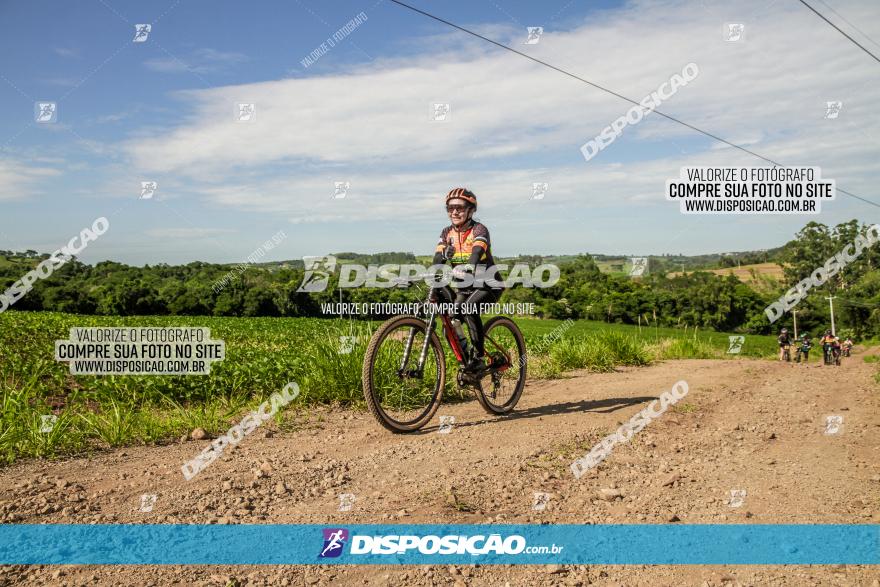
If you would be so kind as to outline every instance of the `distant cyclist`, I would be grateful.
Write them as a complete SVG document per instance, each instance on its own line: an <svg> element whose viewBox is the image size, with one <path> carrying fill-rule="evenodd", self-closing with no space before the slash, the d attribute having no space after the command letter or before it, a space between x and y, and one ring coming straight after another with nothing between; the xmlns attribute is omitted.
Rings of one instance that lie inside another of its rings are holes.
<svg viewBox="0 0 880 587"><path fill-rule="evenodd" d="M437 265L449 260L453 268L453 281L451 285L455 288L455 304L467 304L467 310L458 314L466 322L474 347L473 359L465 366L465 370L472 373L479 373L488 369L485 358L483 325L479 313L479 305L497 302L504 289L492 287L484 281L493 280L499 283L502 279L497 271L491 252L489 232L486 226L474 220L473 216L477 209L477 198L471 190L459 187L451 190L445 197L446 208L451 224L442 230L435 252L433 263ZM483 283L475 282L470 286L459 286L468 277L482 278Z"/></svg>
<svg viewBox="0 0 880 587"><path fill-rule="evenodd" d="M804 333L799 340L795 340L796 352L796 362L800 363L803 356L803 363L808 362L808 358L809 352L812 347L812 342L808 333Z"/></svg>
<svg viewBox="0 0 880 587"><path fill-rule="evenodd" d="M844 356L849 357L854 344L850 337L847 337L841 345L841 349Z"/></svg>
<svg viewBox="0 0 880 587"><path fill-rule="evenodd" d="M840 340L834 335L830 329L824 332L824 334L820 340L823 350L824 363L829 364L833 362L833 358L834 353L839 353L840 349Z"/></svg>
<svg viewBox="0 0 880 587"><path fill-rule="evenodd" d="M787 328L782 328L779 335L777 339L779 346L779 360L782 361L784 360L784 350L786 346L791 346L792 340L788 331Z"/></svg>

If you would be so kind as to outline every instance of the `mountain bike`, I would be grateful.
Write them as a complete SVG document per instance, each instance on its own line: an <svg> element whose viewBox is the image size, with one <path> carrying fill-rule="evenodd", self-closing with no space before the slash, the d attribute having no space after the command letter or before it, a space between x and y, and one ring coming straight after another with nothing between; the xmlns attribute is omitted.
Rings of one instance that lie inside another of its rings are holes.
<svg viewBox="0 0 880 587"><path fill-rule="evenodd" d="M837 366L841 366L841 361L840 357L841 353L839 346L825 343L823 346L824 364L829 365L833 364Z"/></svg>
<svg viewBox="0 0 880 587"><path fill-rule="evenodd" d="M787 362L791 362L791 352L790 354L791 345L789 344L784 344L783 347L783 360Z"/></svg>
<svg viewBox="0 0 880 587"><path fill-rule="evenodd" d="M527 359L524 337L515 323L506 316L494 316L484 323L485 354L488 360L486 370L476 374L467 373L463 368L471 359L473 353L454 312L450 311L455 293L446 285L441 287L431 286L424 304L425 316L401 315L386 320L371 337L364 359L362 377L364 395L369 409L383 427L395 433L412 432L420 429L432 419L440 405L447 378L446 356L435 326L438 321L442 324L442 332L459 366L456 378L459 388L473 387L480 405L490 414L503 415L513 410L520 398L525 384ZM425 274L397 280L404 283L425 279ZM432 303L431 299L438 299L440 304Z"/></svg>

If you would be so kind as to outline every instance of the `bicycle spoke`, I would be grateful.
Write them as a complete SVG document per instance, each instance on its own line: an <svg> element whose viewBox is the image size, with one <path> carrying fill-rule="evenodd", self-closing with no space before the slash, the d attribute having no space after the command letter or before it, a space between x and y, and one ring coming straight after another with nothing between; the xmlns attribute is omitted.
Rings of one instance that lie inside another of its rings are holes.
<svg viewBox="0 0 880 587"><path fill-rule="evenodd" d="M422 370L418 369L419 355L425 340L425 332L409 325L402 325L386 333L376 350L374 359L372 387L377 406L390 421L405 427L416 422L432 409L436 397L439 378L438 373L438 359L436 350L431 347Z"/></svg>
<svg viewBox="0 0 880 587"><path fill-rule="evenodd" d="M485 336L486 353L492 363L491 378L483 382L483 396L484 407L496 413L502 413L512 408L518 400L524 384L525 368L519 359L525 354L525 347L521 335L515 325L509 321L494 321L488 325Z"/></svg>

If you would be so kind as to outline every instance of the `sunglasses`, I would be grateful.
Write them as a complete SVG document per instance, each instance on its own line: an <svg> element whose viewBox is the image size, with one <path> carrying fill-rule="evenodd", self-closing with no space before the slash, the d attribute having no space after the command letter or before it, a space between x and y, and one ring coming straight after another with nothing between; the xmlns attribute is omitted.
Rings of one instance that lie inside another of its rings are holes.
<svg viewBox="0 0 880 587"><path fill-rule="evenodd" d="M445 207L448 213L457 212L455 211L462 212L466 211L468 207L463 205L450 205Z"/></svg>

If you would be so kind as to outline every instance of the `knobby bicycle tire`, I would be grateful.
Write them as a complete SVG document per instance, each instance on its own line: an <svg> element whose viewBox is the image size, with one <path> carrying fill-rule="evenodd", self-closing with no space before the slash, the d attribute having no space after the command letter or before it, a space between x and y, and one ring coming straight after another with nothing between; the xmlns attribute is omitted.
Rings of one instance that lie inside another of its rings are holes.
<svg viewBox="0 0 880 587"><path fill-rule="evenodd" d="M418 332L424 333L427 328L425 321L413 316L398 316L385 321L373 335L370 341L365 354L362 371L362 386L367 405L370 411L382 426L395 433L404 433L417 431L428 423L433 417L440 405L445 384L446 378L445 356L440 340L435 331L430 332L430 348L434 351L437 362L438 378L430 405L423 413L413 420L406 422L400 422L391 417L383 410L373 382L373 377L377 353L382 343L392 331L403 326L409 326L416 328Z"/></svg>

